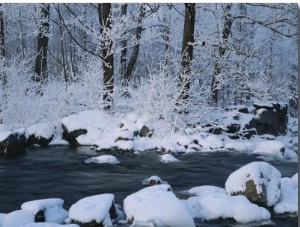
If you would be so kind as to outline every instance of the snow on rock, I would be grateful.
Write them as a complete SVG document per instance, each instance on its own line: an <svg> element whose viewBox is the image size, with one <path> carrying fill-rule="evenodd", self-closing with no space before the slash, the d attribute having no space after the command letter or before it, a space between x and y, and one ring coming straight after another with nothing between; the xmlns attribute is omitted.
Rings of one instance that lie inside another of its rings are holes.
<svg viewBox="0 0 300 227"><path fill-rule="evenodd" d="M54 133L55 127L53 124L47 123L39 123L32 125L27 128L25 134L26 138L27 138L31 135L35 135L37 137L42 137L48 139L52 137Z"/></svg>
<svg viewBox="0 0 300 227"><path fill-rule="evenodd" d="M86 163L94 163L105 164L103 163L112 164L116 164L120 163L115 156L111 155L100 155L100 156L89 158L84 161Z"/></svg>
<svg viewBox="0 0 300 227"><path fill-rule="evenodd" d="M240 168L231 174L226 181L225 188L228 194L235 195L245 195L251 202L260 204L268 206L273 206L278 200L280 196L280 185L281 173L273 166L266 162L252 162Z"/></svg>
<svg viewBox="0 0 300 227"><path fill-rule="evenodd" d="M213 220L221 218L225 219L228 218L232 218L236 221L240 223L254 223L261 222L269 220L271 218L271 214L264 208L252 203L244 196L240 195L236 196L232 196L216 192L218 193L208 193L202 197L190 197L187 201L190 207L193 212L195 218L199 218L207 220Z"/></svg>
<svg viewBox="0 0 300 227"><path fill-rule="evenodd" d="M33 223L35 222L35 218L33 213L31 211L25 210L16 210L5 215L3 220L2 227L18 227L29 223Z"/></svg>
<svg viewBox="0 0 300 227"><path fill-rule="evenodd" d="M192 216L188 209L181 200L178 199L172 191L170 185L155 185L143 189L135 193L128 196L124 199L124 211L129 221L133 221L133 225L137 224L145 226L151 225L158 226L186 227L195 226Z"/></svg>
<svg viewBox="0 0 300 227"><path fill-rule="evenodd" d="M69 221L73 223L78 223L79 225L83 223L92 223L90 222L102 223L103 226L112 226L112 220L117 218L120 211L116 207L114 204L114 194L100 194L97 195L86 197L78 201L70 207L69 212Z"/></svg>
<svg viewBox="0 0 300 227"><path fill-rule="evenodd" d="M179 160L172 155L170 154L164 154L160 156L159 155L159 159L161 163L170 163L179 162Z"/></svg>
<svg viewBox="0 0 300 227"><path fill-rule="evenodd" d="M24 127L20 129L12 131L4 131L0 132L0 154L15 154L22 153L26 144L25 131Z"/></svg>
<svg viewBox="0 0 300 227"><path fill-rule="evenodd" d="M52 223L30 223L28 224L20 226L23 227L80 227L79 225L75 224L64 224L64 225Z"/></svg>
<svg viewBox="0 0 300 227"><path fill-rule="evenodd" d="M274 157L279 159L283 159L284 151L285 153L285 148L284 144L280 141L276 141L272 140L268 141L268 140L259 143L254 150L253 153L260 154L268 156L270 155Z"/></svg>
<svg viewBox="0 0 300 227"><path fill-rule="evenodd" d="M147 178L142 181L142 185L146 185L147 186L151 185L166 184L169 182L165 181L164 181L159 177L155 175L153 176L152 176L149 178Z"/></svg>
<svg viewBox="0 0 300 227"><path fill-rule="evenodd" d="M76 139L80 145L92 145L96 144L99 139L105 138L110 136L117 130L117 126L115 123L113 116L105 112L94 110L88 110L63 118L62 121L63 127L65 127L68 133L75 132L78 130L82 130L86 133L81 133Z"/></svg>
<svg viewBox="0 0 300 227"><path fill-rule="evenodd" d="M278 214L286 214L292 216L298 216L298 173L293 176L294 177L288 178L289 177L281 178L281 193L279 201L275 204L274 208L274 212Z"/></svg>
<svg viewBox="0 0 300 227"><path fill-rule="evenodd" d="M225 189L219 187L207 185L202 185L204 186L200 186L189 189L187 192L190 195L194 195L198 197L203 197L209 194L216 194L214 193L221 194L227 194Z"/></svg>
<svg viewBox="0 0 300 227"><path fill-rule="evenodd" d="M35 219L39 219L39 221L55 223L62 224L64 221L68 216L68 211L67 211L62 207L64 202L64 200L57 198L51 198L49 199L34 200L32 201L26 202L21 205L21 209L24 210L30 211L34 216L35 214Z"/></svg>
<svg viewBox="0 0 300 227"><path fill-rule="evenodd" d="M121 140L116 142L115 141L115 146L119 149L125 151L129 151L133 150L134 145L133 141L129 140L127 141Z"/></svg>

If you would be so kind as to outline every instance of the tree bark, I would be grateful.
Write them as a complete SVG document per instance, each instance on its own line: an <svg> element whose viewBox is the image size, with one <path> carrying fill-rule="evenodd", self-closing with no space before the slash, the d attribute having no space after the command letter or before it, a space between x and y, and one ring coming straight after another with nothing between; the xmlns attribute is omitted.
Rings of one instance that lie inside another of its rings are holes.
<svg viewBox="0 0 300 227"><path fill-rule="evenodd" d="M121 48L120 65L120 70L122 85L122 87L127 87L129 82L127 78L126 80L124 76L125 75L127 62L127 39L125 39L121 41ZM121 16L126 16L127 14L127 3L123 4L122 3L121 10Z"/></svg>
<svg viewBox="0 0 300 227"><path fill-rule="evenodd" d="M6 66L5 65L6 52L5 49L5 39L4 26L3 13L2 8L0 11L0 55L3 61L3 63L2 67ZM7 76L5 72L3 70L2 79L2 85L4 89L7 83ZM0 4L0 9L4 5Z"/></svg>
<svg viewBox="0 0 300 227"><path fill-rule="evenodd" d="M211 89L211 96L214 103L216 106L218 103L218 90L219 82L218 77L221 72L221 66L220 61L221 59L225 54L227 42L231 31L231 28L233 20L232 21L230 10L231 12L231 4L227 4L225 10L225 16L224 25L222 33L222 42L219 47L218 50L218 55L216 60L214 64L214 69L212 78Z"/></svg>
<svg viewBox="0 0 300 227"><path fill-rule="evenodd" d="M111 3L101 3L103 4L98 4L98 12L100 27L100 33L102 36L103 41L102 39L104 45L102 48L101 52L103 63L103 79L104 91L103 100L105 104L105 109L110 109L113 101L112 95L114 86L114 76L113 78L114 70L114 60L113 55L111 52L112 44L113 44L111 39L105 34L104 35L105 29L106 28L111 29L111 15L110 17L111 9ZM108 45L106 44L104 43L108 43Z"/></svg>
<svg viewBox="0 0 300 227"><path fill-rule="evenodd" d="M38 25L39 33L37 37L37 54L35 64L35 68L34 72L38 75L33 77L33 80L37 82L45 81L47 72L47 54L48 44L49 36L48 38L49 32L49 26L50 8L50 4L42 4L41 11L41 18L42 22Z"/></svg>
<svg viewBox="0 0 300 227"><path fill-rule="evenodd" d="M139 54L139 50L140 44L139 42L141 38L142 30L142 19L143 19L145 15L145 11L144 4L141 4L138 20L138 25L136 28L135 35L136 39L136 43L133 48L130 59L129 58L128 64L126 68L126 70L124 74L124 80L129 82L128 83L127 85L129 85L130 76L131 76L133 70Z"/></svg>
<svg viewBox="0 0 300 227"><path fill-rule="evenodd" d="M179 98L178 105L179 106L183 105L187 103L189 99L190 81L191 66L191 62L193 57L193 46L190 44L194 42L195 15L196 11L196 3L185 3L185 14L184 27L182 45L182 53L181 70L179 74L179 86L181 90ZM188 112L188 111L189 110L185 109L181 111Z"/></svg>

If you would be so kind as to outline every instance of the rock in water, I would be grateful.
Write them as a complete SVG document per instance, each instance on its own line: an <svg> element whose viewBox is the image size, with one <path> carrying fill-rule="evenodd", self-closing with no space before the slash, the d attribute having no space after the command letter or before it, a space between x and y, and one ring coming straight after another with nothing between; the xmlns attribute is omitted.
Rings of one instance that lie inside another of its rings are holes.
<svg viewBox="0 0 300 227"><path fill-rule="evenodd" d="M228 178L225 184L225 188L228 194L233 195L243 195L247 197L251 202L267 207L274 206L278 200L280 196L280 189L281 185L280 181L281 179L281 173L273 166L266 162L252 162L242 167L231 174Z"/></svg>

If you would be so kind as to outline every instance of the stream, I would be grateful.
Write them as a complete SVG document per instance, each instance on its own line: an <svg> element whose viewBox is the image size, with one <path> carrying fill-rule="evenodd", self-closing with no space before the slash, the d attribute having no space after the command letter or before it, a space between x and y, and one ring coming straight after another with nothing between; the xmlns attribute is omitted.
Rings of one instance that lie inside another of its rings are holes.
<svg viewBox="0 0 300 227"><path fill-rule="evenodd" d="M19 209L24 202L38 199L55 198L60 198L64 200L64 207L67 211L72 204L85 197L103 193L111 193L115 195L115 203L122 205L125 197L145 187L140 183L146 178L156 175L171 185L174 193L180 198L188 198L181 192L197 186L208 185L223 187L229 175L242 166L254 161L262 161L257 155L233 152L199 153L188 155L174 155L181 162L165 164L161 163L157 157L163 153L153 151L141 152L137 154L115 150L110 150L106 152L101 152L93 150L89 147L72 148L67 146L53 146L48 148L38 147L26 148L25 154L17 157L0 157L0 213L7 213ZM298 170L298 163L275 161L268 162L281 172L282 177L292 177ZM121 162L116 165L91 163L87 164L83 161L88 158L98 156L104 154L112 154ZM271 218L277 226L298 227L298 218ZM220 221L206 222L195 220L197 226L244 226Z"/></svg>

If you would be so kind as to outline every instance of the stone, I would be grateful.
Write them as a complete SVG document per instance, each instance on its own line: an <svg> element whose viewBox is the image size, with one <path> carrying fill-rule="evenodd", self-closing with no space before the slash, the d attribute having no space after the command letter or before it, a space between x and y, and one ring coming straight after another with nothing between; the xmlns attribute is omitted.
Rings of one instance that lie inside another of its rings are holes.
<svg viewBox="0 0 300 227"><path fill-rule="evenodd" d="M85 129L79 129L72 131L69 132L65 125L63 124L62 123L63 132L63 136L62 138L67 141L69 142L70 146L78 146L80 145L76 139L78 136L82 135L87 134L87 130Z"/></svg>
<svg viewBox="0 0 300 227"><path fill-rule="evenodd" d="M18 131L12 131L8 132L6 137L0 142L0 154L9 155L15 155L24 153L24 149L26 145L26 139L24 130L20 130Z"/></svg>
<svg viewBox="0 0 300 227"><path fill-rule="evenodd" d="M41 136L38 136L38 137L33 134L31 136L30 134L26 141L28 146L37 145L41 145L39 146L45 147L49 145L49 144L53 139L54 135L53 135L49 138L45 138Z"/></svg>
<svg viewBox="0 0 300 227"><path fill-rule="evenodd" d="M142 137L149 137L149 139L152 135L153 133L153 129L152 131L148 126L144 125L143 125L141 129L139 131L139 136Z"/></svg>
<svg viewBox="0 0 300 227"><path fill-rule="evenodd" d="M230 175L226 181L225 186L227 193L234 196L237 195L243 195L247 197L251 202L257 204L261 206L268 207L274 206L278 200L280 196L281 181L281 173L273 166L266 162L253 162L241 167Z"/></svg>

